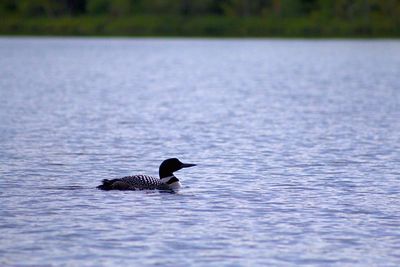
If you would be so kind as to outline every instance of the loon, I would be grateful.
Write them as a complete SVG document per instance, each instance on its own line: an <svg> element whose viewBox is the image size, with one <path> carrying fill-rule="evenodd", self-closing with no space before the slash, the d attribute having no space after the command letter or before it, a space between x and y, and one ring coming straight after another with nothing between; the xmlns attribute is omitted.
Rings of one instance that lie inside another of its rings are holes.
<svg viewBox="0 0 400 267"><path fill-rule="evenodd" d="M170 158L162 162L159 168L159 173L160 179L150 176L145 175L141 175L127 176L122 178L109 180L104 178L101 185L97 186L98 189L105 190L156 190L154 189L163 190L175 190L180 189L181 185L178 178L173 175L173 172L177 171L183 168L186 168L196 166L196 164L191 164L183 163L176 158Z"/></svg>

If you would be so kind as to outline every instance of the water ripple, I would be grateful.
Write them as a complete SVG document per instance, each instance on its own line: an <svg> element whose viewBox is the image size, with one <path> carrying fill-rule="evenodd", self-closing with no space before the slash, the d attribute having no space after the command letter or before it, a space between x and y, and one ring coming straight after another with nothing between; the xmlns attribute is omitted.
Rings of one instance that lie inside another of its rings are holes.
<svg viewBox="0 0 400 267"><path fill-rule="evenodd" d="M0 38L0 151L0 230L0 266L299 266L398 266L400 261L400 197L398 163L400 162L399 77L400 54L398 41L213 40ZM170 156L197 163L198 167L177 172L184 186L178 193L152 191L106 192L95 189L102 179L141 173L157 176L159 163Z"/></svg>

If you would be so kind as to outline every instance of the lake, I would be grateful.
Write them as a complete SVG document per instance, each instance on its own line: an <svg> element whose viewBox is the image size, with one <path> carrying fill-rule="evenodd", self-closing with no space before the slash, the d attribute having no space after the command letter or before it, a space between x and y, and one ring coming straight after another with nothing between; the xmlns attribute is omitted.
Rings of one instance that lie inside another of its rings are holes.
<svg viewBox="0 0 400 267"><path fill-rule="evenodd" d="M390 40L179 39L69 38L2 38L0 45L0 266L345 266L400 266L400 41ZM175 194L152 191L102 191L95 189L102 179L137 174L157 175L160 162L171 157L177 157L184 162L197 163L196 167L176 172L184 187Z"/></svg>

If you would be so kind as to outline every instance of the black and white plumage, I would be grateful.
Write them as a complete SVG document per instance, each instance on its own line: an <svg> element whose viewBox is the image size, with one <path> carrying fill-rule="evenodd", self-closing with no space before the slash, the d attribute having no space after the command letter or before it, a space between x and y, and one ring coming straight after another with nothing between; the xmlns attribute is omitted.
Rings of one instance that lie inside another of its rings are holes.
<svg viewBox="0 0 400 267"><path fill-rule="evenodd" d="M166 190L170 189L161 179L150 176L144 175L135 175L133 176L127 176L122 178L109 180L107 179L103 180L103 184L97 187L100 189L107 190L114 190L112 189L121 190L152 190L157 189L162 190Z"/></svg>
<svg viewBox="0 0 400 267"><path fill-rule="evenodd" d="M122 178L109 180L105 178L102 182L102 185L100 185L96 188L103 190L156 190L154 189L163 190L178 190L181 186L179 179L172 173L178 170L189 167L196 166L195 164L188 164L180 162L177 158L171 158L173 159L168 159L162 162L160 166L159 171L160 178L158 179L154 177L145 175L141 175L127 176Z"/></svg>

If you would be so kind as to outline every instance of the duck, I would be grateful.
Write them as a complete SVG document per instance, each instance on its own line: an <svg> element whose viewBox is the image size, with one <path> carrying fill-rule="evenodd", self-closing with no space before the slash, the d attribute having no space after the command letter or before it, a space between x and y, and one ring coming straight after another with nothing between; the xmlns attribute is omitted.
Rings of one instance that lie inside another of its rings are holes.
<svg viewBox="0 0 400 267"><path fill-rule="evenodd" d="M182 186L179 180L173 173L183 168L187 168L195 166L197 164L182 163L179 159L175 158L169 158L162 162L159 168L159 178L152 176L144 175L140 174L138 175L128 176L111 180L107 179L102 180L102 184L96 187L97 189L109 191L110 190L171 190L176 191Z"/></svg>

